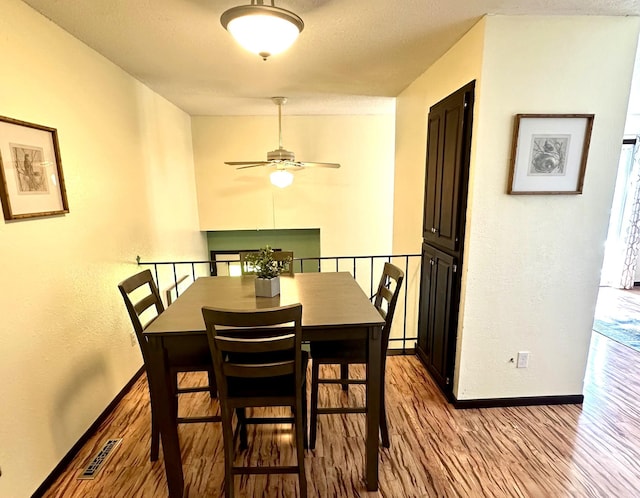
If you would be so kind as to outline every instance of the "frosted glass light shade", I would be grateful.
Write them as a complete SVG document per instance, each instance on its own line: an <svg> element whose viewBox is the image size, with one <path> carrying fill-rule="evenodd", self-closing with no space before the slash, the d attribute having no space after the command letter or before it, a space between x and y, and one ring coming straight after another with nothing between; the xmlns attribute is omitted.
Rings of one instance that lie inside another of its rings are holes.
<svg viewBox="0 0 640 498"><path fill-rule="evenodd" d="M221 17L221 23L244 49L259 55L265 60L272 55L278 54L286 50L294 43L304 26L302 19L292 12L273 6L264 6L261 1L257 6L252 1L252 5L235 7L224 12Z"/></svg>
<svg viewBox="0 0 640 498"><path fill-rule="evenodd" d="M247 50L257 54L265 59L270 56L278 54L288 49L298 37L299 32L293 24L280 18L262 15L252 15L238 18L230 22L227 29L241 46Z"/></svg>
<svg viewBox="0 0 640 498"><path fill-rule="evenodd" d="M292 184L293 179L293 175L291 172L284 170L276 170L270 174L270 180L272 184L280 188L284 188Z"/></svg>

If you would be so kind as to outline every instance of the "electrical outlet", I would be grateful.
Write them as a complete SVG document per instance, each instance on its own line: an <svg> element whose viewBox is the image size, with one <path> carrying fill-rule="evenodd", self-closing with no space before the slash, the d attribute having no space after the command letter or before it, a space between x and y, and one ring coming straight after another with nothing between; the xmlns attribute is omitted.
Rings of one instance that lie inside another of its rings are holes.
<svg viewBox="0 0 640 498"><path fill-rule="evenodd" d="M518 352L517 359L517 368L527 368L528 366L530 353L528 352Z"/></svg>

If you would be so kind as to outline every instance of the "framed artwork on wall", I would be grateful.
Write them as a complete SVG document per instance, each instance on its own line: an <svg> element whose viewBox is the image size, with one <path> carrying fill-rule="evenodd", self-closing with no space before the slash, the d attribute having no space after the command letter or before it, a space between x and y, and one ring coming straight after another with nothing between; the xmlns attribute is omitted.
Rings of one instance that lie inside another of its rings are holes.
<svg viewBox="0 0 640 498"><path fill-rule="evenodd" d="M508 194L581 194L582 190L594 116L593 114L517 114L515 121L508 186Z"/></svg>
<svg viewBox="0 0 640 498"><path fill-rule="evenodd" d="M69 212L56 129L0 116L0 199L5 220L12 220L59 215Z"/></svg>

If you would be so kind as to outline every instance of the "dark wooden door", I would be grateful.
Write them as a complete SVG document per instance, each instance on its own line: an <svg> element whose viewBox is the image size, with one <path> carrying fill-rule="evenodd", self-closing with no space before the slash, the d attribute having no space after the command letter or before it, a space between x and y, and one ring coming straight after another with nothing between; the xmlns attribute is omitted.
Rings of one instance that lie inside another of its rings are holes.
<svg viewBox="0 0 640 498"><path fill-rule="evenodd" d="M461 205L462 185L466 159L465 148L467 144L467 126L469 106L472 102L473 88L468 85L435 105L430 109L428 121L424 210L423 223L423 237L425 242L449 251L457 251L460 243Z"/></svg>
<svg viewBox="0 0 640 498"><path fill-rule="evenodd" d="M474 93L473 81L430 108L428 122L425 185L422 267L418 327L417 353L448 399L453 400L452 380L455 369L455 350L457 335L461 266L463 259L464 228L465 224L471 139L471 130Z"/></svg>
<svg viewBox="0 0 640 498"><path fill-rule="evenodd" d="M455 257L438 250L431 246L423 243L421 287L421 301L419 319L418 349L428 369L437 382L443 387L450 388L453 373L457 319L457 286L459 281L457 277L458 265Z"/></svg>

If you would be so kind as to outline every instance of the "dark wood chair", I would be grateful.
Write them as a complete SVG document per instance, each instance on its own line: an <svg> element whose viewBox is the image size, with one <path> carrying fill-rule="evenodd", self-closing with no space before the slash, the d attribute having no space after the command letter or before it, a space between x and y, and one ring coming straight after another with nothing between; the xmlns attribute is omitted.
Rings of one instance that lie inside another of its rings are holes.
<svg viewBox="0 0 640 498"><path fill-rule="evenodd" d="M311 342L312 371L309 448L314 449L316 440L317 428L317 418L319 414L366 413L366 407L318 407L318 392L319 384L341 384L346 391L348 384L365 384L367 379L349 379L348 374L348 365L367 363L367 345L365 340L347 340L341 341ZM382 333L382 359L380 412L380 428L382 444L385 448L390 446L385 403L385 378L386 356L392 322L399 294L404 277L404 272L390 263L385 263L383 271L373 303L385 320ZM341 368L341 378L319 378L319 366L327 364L339 364Z"/></svg>
<svg viewBox="0 0 640 498"><path fill-rule="evenodd" d="M117 285L123 298L135 332L146 368L149 363L149 354L147 350L147 341L143 334L144 329L165 310L157 287L149 270L145 270L130 277ZM176 397L180 394L209 391L212 398L216 396L217 388L213 367L209 362L198 365L172 366L171 371L172 391ZM209 382L207 386L191 387L180 387L178 381L178 374L182 372L193 372L196 371L204 371L208 373ZM155 415L153 394L150 388L151 414L151 445L150 458L152 462L158 459L159 447L159 429ZM176 423L194 423L220 421L220 416L190 417L178 417L176 412Z"/></svg>
<svg viewBox="0 0 640 498"><path fill-rule="evenodd" d="M306 429L306 388L305 375L307 360L301 350L301 326L302 304L296 304L279 308L244 311L224 310L204 307L202 311L207 330L207 334L218 385L222 419L225 457L225 497L230 498L234 497L234 475L298 473L301 498L308 496L304 464L304 433ZM297 455L297 466L234 466L235 437L240 432L241 448L246 446L246 424L251 423L294 423ZM251 407L268 407L289 406L293 408L293 418L245 418L245 409ZM234 411L239 417L235 432L231 427Z"/></svg>
<svg viewBox="0 0 640 498"><path fill-rule="evenodd" d="M293 258L294 254L293 251L282 251L278 250L273 252L273 260L279 262L286 261L287 263L281 272L281 275L290 276L294 276L293 263ZM246 259L248 255L255 253L255 251L243 251L239 253L242 276L243 275L250 275L256 273Z"/></svg>

